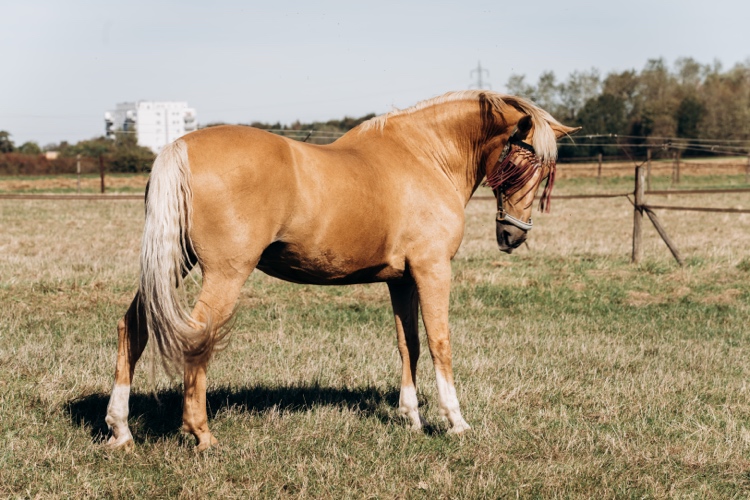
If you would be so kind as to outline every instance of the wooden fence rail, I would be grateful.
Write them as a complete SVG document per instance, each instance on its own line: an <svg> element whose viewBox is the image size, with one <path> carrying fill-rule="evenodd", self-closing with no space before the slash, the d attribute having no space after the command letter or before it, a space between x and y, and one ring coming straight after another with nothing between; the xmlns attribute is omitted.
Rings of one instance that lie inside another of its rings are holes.
<svg viewBox="0 0 750 500"><path fill-rule="evenodd" d="M741 214L750 213L750 209L734 208L723 208L667 205L655 205L647 204L645 198L646 194L663 195L706 194L729 193L745 193L750 192L748 188L728 189L705 189L683 190L675 189L656 191L645 191L646 179L646 166L636 166L634 196L634 220L633 243L632 262L636 263L640 261L641 255L642 220L644 211L646 213L661 237L678 263L683 266L683 260L675 245L669 237L654 210L692 211L697 212L730 213L737 213ZM674 179L679 183L679 162Z"/></svg>

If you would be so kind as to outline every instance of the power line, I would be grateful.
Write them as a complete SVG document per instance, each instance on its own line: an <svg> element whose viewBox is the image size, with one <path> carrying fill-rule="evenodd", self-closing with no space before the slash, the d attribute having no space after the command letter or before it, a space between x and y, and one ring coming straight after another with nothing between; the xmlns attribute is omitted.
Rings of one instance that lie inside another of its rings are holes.
<svg viewBox="0 0 750 500"><path fill-rule="evenodd" d="M591 138L613 138L636 139L647 139L668 141L679 142L702 142L723 143L750 143L750 139L732 139L690 138L661 136L639 136L608 133L610 134L601 134L575 135L575 137L564 137L573 140Z"/></svg>

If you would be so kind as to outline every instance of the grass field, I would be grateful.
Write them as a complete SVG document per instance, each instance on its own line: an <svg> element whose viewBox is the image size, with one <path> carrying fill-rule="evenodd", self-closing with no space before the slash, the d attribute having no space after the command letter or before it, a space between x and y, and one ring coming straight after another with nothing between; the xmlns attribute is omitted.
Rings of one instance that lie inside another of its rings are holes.
<svg viewBox="0 0 750 500"><path fill-rule="evenodd" d="M426 347L420 363L420 403L429 425L425 433L411 433L396 414L400 368L386 285L319 287L291 285L254 272L244 288L230 347L216 357L209 369L209 419L221 446L195 455L192 439L180 434L181 384L158 373L150 382L148 353L139 365L131 399L130 424L137 444L133 453L104 451L106 407L113 376L116 347L115 325L132 298L137 282L137 256L142 222L141 201L0 201L0 453L0 497L101 497L504 498L508 497L743 498L750 495L750 215L665 212L658 214L687 262L680 269L647 221L642 264L630 265L632 206L623 198L602 200L553 200L552 215L537 215L528 245L509 256L495 250L493 201L472 201L467 208L466 239L454 262L451 323L458 396L472 430L459 437L445 435L446 425L438 416L434 374ZM595 179L561 180L556 193L632 190L632 176L596 185ZM653 197L650 202L748 208L747 193L673 200ZM728 177L718 184L735 185L741 181Z"/></svg>

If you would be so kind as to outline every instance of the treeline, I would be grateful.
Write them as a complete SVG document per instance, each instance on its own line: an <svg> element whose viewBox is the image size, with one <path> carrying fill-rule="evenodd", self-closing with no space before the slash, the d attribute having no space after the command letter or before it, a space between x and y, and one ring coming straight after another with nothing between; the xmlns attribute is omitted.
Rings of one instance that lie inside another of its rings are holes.
<svg viewBox="0 0 750 500"><path fill-rule="evenodd" d="M535 84L526 83L525 76L511 75L507 85L508 93L529 97L565 124L584 127L580 138L574 137L577 147L560 147L561 157L590 156L600 153L611 155L621 154L628 148L628 154L644 153L646 145L669 147L670 138L679 138L679 147L684 155L747 154L750 143L750 59L725 71L719 62L709 65L700 63L690 58L681 58L670 68L663 59L650 59L641 71L632 70L610 73L602 77L597 69L572 73L566 81L558 81L553 72L544 72ZM619 137L584 137L588 135L610 135ZM672 149L678 148L673 142Z"/></svg>
<svg viewBox="0 0 750 500"><path fill-rule="evenodd" d="M132 173L149 171L155 157L152 151L137 144L135 134L129 133L116 134L115 140L101 137L72 144L65 142L47 145L43 148L33 142L27 142L18 147L14 145L10 133L0 130L0 175L52 175L76 172L78 159L80 154L82 173L95 173L101 168L108 172ZM52 151L58 154L51 156L43 154Z"/></svg>
<svg viewBox="0 0 750 500"><path fill-rule="evenodd" d="M279 123L269 124L258 122L253 122L248 125L258 128L272 130L291 131L305 131L314 130L324 132L324 131L337 132L346 132L356 127L362 123L377 116L373 113L358 118L348 117L338 120L335 119L324 122L318 122L304 123L297 121L288 126Z"/></svg>

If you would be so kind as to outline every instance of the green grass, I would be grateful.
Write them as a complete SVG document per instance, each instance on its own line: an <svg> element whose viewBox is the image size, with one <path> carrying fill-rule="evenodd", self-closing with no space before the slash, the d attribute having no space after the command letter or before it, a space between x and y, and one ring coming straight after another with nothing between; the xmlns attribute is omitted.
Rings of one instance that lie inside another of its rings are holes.
<svg viewBox="0 0 750 500"><path fill-rule="evenodd" d="M644 232L644 259L640 265L629 264L632 207L622 200L603 201L594 211L586 200L556 201L551 215L538 215L528 246L507 257L494 249L493 201L474 201L468 206L466 240L454 263L451 322L458 396L472 431L452 438L438 414L434 374L425 344L420 362L420 404L429 425L423 434L410 432L396 414L400 367L386 285L323 287L291 285L254 272L243 290L230 346L213 360L209 372L209 422L221 446L199 455L193 452L193 440L180 434L181 384L158 373L153 383L149 379L150 354L139 365L131 399L130 424L137 444L133 453L106 452L104 416L113 376L116 347L115 323L128 306L137 283L137 257L143 209L141 202L0 201L0 301L0 491L0 497L373 497L377 498L634 497L745 498L750 492L750 409L749 380L750 217L739 215L709 232L684 213L665 216L665 226L686 256L687 266L679 268L652 230Z"/></svg>

